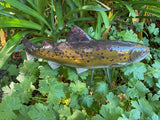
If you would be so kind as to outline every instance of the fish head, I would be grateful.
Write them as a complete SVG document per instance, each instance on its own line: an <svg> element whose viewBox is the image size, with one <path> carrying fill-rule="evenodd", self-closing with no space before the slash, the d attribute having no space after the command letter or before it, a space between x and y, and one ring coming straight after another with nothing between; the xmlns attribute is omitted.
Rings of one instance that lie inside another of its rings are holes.
<svg viewBox="0 0 160 120"><path fill-rule="evenodd" d="M149 55L150 51L149 47L145 46L146 45L136 44L136 46L131 49L129 53L130 55L130 61L131 63L136 62L138 62L142 60Z"/></svg>

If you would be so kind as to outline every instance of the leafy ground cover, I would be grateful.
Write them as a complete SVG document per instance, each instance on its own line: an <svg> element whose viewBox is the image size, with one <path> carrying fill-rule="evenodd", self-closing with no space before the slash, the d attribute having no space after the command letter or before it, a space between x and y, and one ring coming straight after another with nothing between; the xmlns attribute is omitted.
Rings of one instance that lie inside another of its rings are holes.
<svg viewBox="0 0 160 120"><path fill-rule="evenodd" d="M0 23L1 33L1 44L2 48L0 51L0 101L0 120L9 120L14 119L19 120L23 119L28 120L34 119L39 120L51 120L55 119L81 120L85 119L102 120L160 120L160 52L159 48L160 44L159 33L159 25L158 23L159 11L155 11L160 5L159 1L137 1L131 0L127 2L115 0L109 4L104 1L97 1L92 2L88 0L77 1L73 0L59 1L53 1L33 0L23 1L14 0L14 2L10 0L4 0L0 6ZM75 24L81 27L93 38L98 39L107 38L111 40L119 40L137 42L144 44L150 47L151 52L149 56L143 61L119 68L110 68L111 77L113 89L110 89L107 77L107 73L105 69L97 69L96 68L92 85L90 87L91 69L79 75L76 72L75 68L65 66L52 70L48 65L46 61L41 59L31 60L27 60L23 47L20 43L23 36L31 38L31 41L40 45L42 40L46 39L59 42L65 40L69 27ZM152 14L152 16L147 16L146 12ZM139 14L136 14L135 9L139 11ZM111 9L106 7L107 3ZM11 15L9 12L15 13ZM136 16L136 18L131 19Z"/></svg>

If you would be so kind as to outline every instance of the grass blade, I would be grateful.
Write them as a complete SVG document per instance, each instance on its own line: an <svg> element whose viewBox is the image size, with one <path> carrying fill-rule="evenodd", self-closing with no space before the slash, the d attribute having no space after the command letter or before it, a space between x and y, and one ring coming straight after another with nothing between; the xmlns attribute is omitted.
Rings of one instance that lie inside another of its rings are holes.
<svg viewBox="0 0 160 120"><path fill-rule="evenodd" d="M13 27L28 28L37 30L41 30L42 28L39 24L35 23L25 20L23 20L15 18L1 17L0 18L0 23L4 23L2 24L0 24L0 28ZM47 30L45 30L45 33L49 34L50 36L51 34L51 32Z"/></svg>
<svg viewBox="0 0 160 120"><path fill-rule="evenodd" d="M106 28L108 28L110 25L108 17L106 13L107 12L101 11L100 12L101 15Z"/></svg>
<svg viewBox="0 0 160 120"><path fill-rule="evenodd" d="M24 4L23 4L20 2L16 0L3 0L5 1L11 5L12 6L24 12L25 13L30 15L34 17L43 22L45 23L43 24L46 24L50 29L51 27L50 26L43 16L42 16L37 12L31 8Z"/></svg>
<svg viewBox="0 0 160 120"><path fill-rule="evenodd" d="M129 5L123 1L120 1L120 3L121 3L126 6L126 7L129 11L131 15L131 16L135 18L136 16L134 9Z"/></svg>
<svg viewBox="0 0 160 120"><path fill-rule="evenodd" d="M3 48L1 49L0 54L0 69L1 69L10 56L14 51L16 47L17 47L20 42L22 37L31 32L32 31L22 31L20 32L19 32L10 39L9 39Z"/></svg>
<svg viewBox="0 0 160 120"><path fill-rule="evenodd" d="M61 30L63 27L63 16L61 2L60 1L56 2L57 1L54 2L56 13L56 14L58 22L58 28Z"/></svg>

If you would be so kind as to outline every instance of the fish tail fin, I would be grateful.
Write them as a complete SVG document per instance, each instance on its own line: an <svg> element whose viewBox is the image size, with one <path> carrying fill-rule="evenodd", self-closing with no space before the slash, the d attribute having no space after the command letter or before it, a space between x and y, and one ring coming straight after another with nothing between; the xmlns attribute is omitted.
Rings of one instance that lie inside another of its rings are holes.
<svg viewBox="0 0 160 120"><path fill-rule="evenodd" d="M28 40L29 39L23 38L22 42L27 52L32 55L35 53L37 48L41 48Z"/></svg>

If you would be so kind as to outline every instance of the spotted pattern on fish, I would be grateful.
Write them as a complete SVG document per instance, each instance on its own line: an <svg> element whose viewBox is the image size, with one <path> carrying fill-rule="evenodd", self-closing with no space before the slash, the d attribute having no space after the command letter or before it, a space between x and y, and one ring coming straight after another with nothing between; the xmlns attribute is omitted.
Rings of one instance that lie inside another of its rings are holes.
<svg viewBox="0 0 160 120"><path fill-rule="evenodd" d="M56 43L52 43L49 41L44 41L43 44L45 46L41 47L37 46L25 39L22 41L26 49L30 54L49 60L62 64L75 67L93 68L110 67L119 67L125 65L131 64L131 63L139 61L145 58L149 53L149 49L148 47L141 44L130 42L118 41L112 40L94 40L89 37L83 30L76 26L73 26L70 31L67 38L67 42L63 42L58 44Z"/></svg>
<svg viewBox="0 0 160 120"><path fill-rule="evenodd" d="M140 46L141 48L141 44L132 44L128 47L124 47L128 44L126 42L122 42L112 41L112 44L110 44L110 41L105 40L101 41L93 40L89 42L83 41L78 43L78 44L75 42L70 43L69 45L66 43L62 43L58 44L58 47L54 49L56 50L50 49L45 49L43 48L37 49L35 53L36 55L37 56L63 64L80 67L87 67L89 68L93 66L110 66L115 65L113 66L118 66L122 63L123 64L127 64L131 62L132 62L130 56L130 55L135 51L133 50L130 53L131 49L138 49ZM87 44L91 44L93 45L89 48L87 48L85 47L89 45ZM100 44L98 47L96 46L99 44Z"/></svg>

